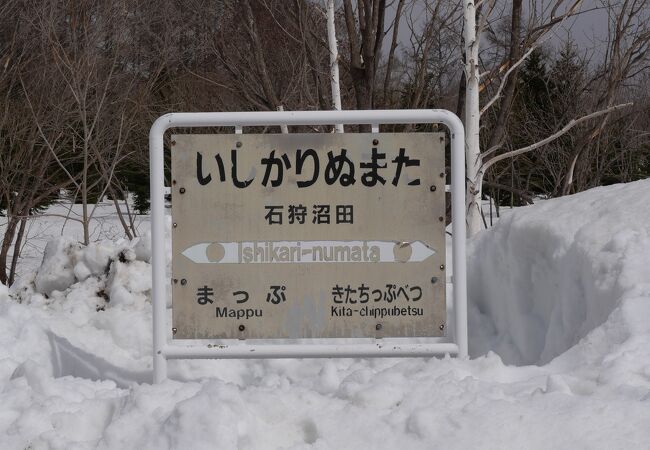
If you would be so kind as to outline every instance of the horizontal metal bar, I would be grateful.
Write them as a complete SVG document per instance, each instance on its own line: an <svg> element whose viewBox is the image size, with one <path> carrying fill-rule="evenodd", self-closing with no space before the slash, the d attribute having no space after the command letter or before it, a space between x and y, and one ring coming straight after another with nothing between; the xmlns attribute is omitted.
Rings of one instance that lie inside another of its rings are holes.
<svg viewBox="0 0 650 450"><path fill-rule="evenodd" d="M361 124L443 123L460 125L458 129L462 130L462 125L459 119L451 112L444 110L408 110L370 110L324 111L294 111L272 112L225 112L169 113L158 118L151 129L156 133L172 127L237 126L308 125Z"/></svg>
<svg viewBox="0 0 650 450"><path fill-rule="evenodd" d="M374 344L297 344L251 345L247 344L191 346L167 345L161 351L163 356L169 359L200 359L217 358L221 359L272 358L337 358L346 357L350 358L365 357L424 357L449 354L454 355L458 354L458 345L454 343L410 344L383 343L379 342Z"/></svg>

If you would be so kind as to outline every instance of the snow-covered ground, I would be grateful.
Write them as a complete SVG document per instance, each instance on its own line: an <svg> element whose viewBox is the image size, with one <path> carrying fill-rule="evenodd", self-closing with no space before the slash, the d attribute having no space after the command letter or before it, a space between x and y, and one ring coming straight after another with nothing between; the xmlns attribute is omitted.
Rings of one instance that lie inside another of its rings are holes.
<svg viewBox="0 0 650 450"><path fill-rule="evenodd" d="M145 219L141 226L145 237L135 242L120 241L118 223L109 217L94 236L111 238L82 249L73 239L80 230L66 227L65 238L47 244L43 265L36 264L48 239L62 232L57 218L42 219L32 227L31 249L21 267L21 280L9 290L0 285L0 449L77 449L98 448L121 449L372 449L489 448L650 449L650 180L604 188L515 210L469 243L470 359L373 359L222 361L171 361L169 381L155 386L147 383L151 376L151 320L149 254Z"/></svg>
<svg viewBox="0 0 650 450"><path fill-rule="evenodd" d="M52 204L40 219L28 221L26 231L28 238L22 243L21 256L17 272L19 276L24 275L28 276L39 267L43 257L43 251L48 241L61 236L66 236L79 240L83 239L83 229L79 220L82 216L82 210L81 205L71 205L66 202ZM113 203L106 201L97 204L93 212L94 204L89 208L93 213L93 218L89 225L90 240L95 242L102 240L118 241L124 237L124 232L116 213ZM149 216L134 215L134 224L137 234L146 234L150 229L150 223ZM5 217L0 217L0 236L4 234L6 222ZM127 212L126 208L122 203L121 206L126 217Z"/></svg>

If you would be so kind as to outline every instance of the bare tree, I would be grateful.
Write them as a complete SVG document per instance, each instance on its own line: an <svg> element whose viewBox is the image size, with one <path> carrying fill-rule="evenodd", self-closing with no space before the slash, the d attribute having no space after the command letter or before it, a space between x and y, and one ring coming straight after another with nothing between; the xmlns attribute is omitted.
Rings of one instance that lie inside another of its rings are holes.
<svg viewBox="0 0 650 450"><path fill-rule="evenodd" d="M606 56L601 70L594 79L594 84L603 83L602 93L595 104L594 109L610 108L621 94L621 89L627 81L636 77L649 67L650 59L650 28L648 24L650 4L647 0L625 0L621 2L603 1L603 7L607 8L609 19L609 29L606 48ZM605 114L595 124L584 132L577 142L564 179L562 194L570 194L574 181L574 175L579 158L587 152L590 144L602 133L611 115Z"/></svg>
<svg viewBox="0 0 650 450"><path fill-rule="evenodd" d="M523 41L520 36L523 27L521 22L522 2L512 1L509 49L506 59L496 70L483 72L492 78L491 74L503 74L492 96L481 109L479 98L482 74L480 72L480 39L489 22L489 15L493 10L494 2L487 2L482 6L483 10L479 12L472 1L465 0L465 45L466 65L465 76L467 81L465 109L466 118L465 122L467 145L467 179L468 230L470 235L474 234L482 228L481 209L482 187L485 170L504 158L513 157L541 147L545 143L551 142L577 125L597 117L602 117L627 105L626 104L598 106L592 112L581 117L575 117L559 129L539 142L495 156L502 146L506 130L506 123L511 111L519 69L521 65L531 53L548 39L552 30L568 18L579 14L582 0L558 0L544 5L540 11L533 9ZM499 109L486 150L481 151L480 126L481 115L498 105ZM490 158L499 158L491 163ZM477 25L476 16L480 17Z"/></svg>
<svg viewBox="0 0 650 450"><path fill-rule="evenodd" d="M340 78L339 74L338 53L338 44L336 39L335 18L335 13L334 0L327 0L327 18L328 44L330 55L330 72L333 109L339 111L341 110ZM335 127L336 132L343 133L344 129L342 124L337 124Z"/></svg>
<svg viewBox="0 0 650 450"><path fill-rule="evenodd" d="M347 64L354 88L356 99L356 109L372 109L374 105L374 94L375 80L385 34L384 25L386 10L386 0L357 0L355 9L351 0L344 0L343 3L349 50L349 57Z"/></svg>
<svg viewBox="0 0 650 450"><path fill-rule="evenodd" d="M458 73L458 48L457 43L461 33L456 28L460 22L459 5L455 2L428 2L418 3L416 8L411 7L406 15L405 21L410 33L409 43L410 47L404 53L410 63L406 76L406 82L405 97L401 103L402 107L414 109L421 108L442 107L443 97L452 91L452 81Z"/></svg>
<svg viewBox="0 0 650 450"><path fill-rule="evenodd" d="M1 27L10 45L3 47L0 56L2 67L0 74L0 91L3 99L0 120L0 211L4 210L7 220L5 232L0 247L0 283L12 284L15 277L19 252L23 241L27 221L37 208L56 198L61 188L67 187L68 183L58 170L58 163L68 164L72 155L61 145L66 139L62 132L48 134L47 138L58 150L54 152L44 144L41 134L33 117L37 115L43 123L57 124L59 129L63 122L61 109L65 105L53 101L51 93L62 87L39 51L39 36L33 29L23 30L14 25L10 28ZM4 12L11 17L21 16L25 20L29 20L31 10L24 11L18 3L12 3L13 9L6 8ZM31 92L31 104L27 92ZM9 262L9 252L13 253Z"/></svg>

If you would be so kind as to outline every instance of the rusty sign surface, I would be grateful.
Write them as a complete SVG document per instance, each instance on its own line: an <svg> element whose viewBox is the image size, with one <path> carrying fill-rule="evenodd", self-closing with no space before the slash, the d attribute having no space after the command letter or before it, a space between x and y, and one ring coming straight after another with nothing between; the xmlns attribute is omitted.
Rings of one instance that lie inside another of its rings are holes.
<svg viewBox="0 0 650 450"><path fill-rule="evenodd" d="M445 298L445 205L444 133L315 134L174 135L171 153L172 175L172 322L175 339L227 338L246 339L300 338L429 337L444 335L446 313Z"/></svg>

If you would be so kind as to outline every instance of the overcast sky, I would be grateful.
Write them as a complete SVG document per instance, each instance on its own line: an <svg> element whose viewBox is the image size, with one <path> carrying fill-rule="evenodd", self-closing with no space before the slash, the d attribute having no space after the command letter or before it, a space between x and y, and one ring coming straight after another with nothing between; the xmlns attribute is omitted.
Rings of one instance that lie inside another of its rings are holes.
<svg viewBox="0 0 650 450"><path fill-rule="evenodd" d="M605 10L595 8L601 4L600 0L584 0L581 9L581 13L577 16L569 19L564 23L554 29L552 37L548 45L560 45L570 35L582 51L592 52L596 54L601 53L602 45L601 41L607 36L607 14ZM400 26L400 41L408 43L410 32L403 19ZM499 0L497 8L505 9L505 15L509 14L512 2L504 0ZM387 26L389 26L394 16L397 1L393 1L391 9L387 14ZM538 8L547 8L555 1L549 0L536 0ZM525 0L524 4L526 9L524 13L524 20L526 19L532 0ZM390 37L388 36L385 42L386 50L390 45ZM425 17L416 12L416 16ZM420 9L424 14L424 6ZM569 4L569 0L564 1Z"/></svg>

